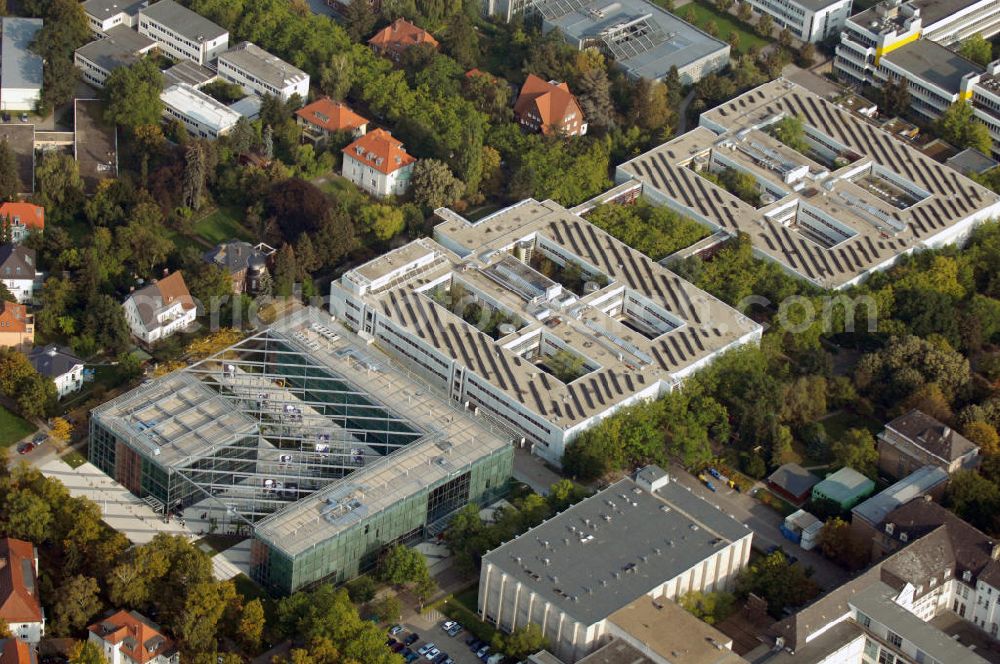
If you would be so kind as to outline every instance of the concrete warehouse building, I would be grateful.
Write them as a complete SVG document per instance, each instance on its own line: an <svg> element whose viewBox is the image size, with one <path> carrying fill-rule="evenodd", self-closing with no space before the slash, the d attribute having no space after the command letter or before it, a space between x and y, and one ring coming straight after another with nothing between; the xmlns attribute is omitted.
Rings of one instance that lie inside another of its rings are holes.
<svg viewBox="0 0 1000 664"><path fill-rule="evenodd" d="M286 594L323 580L345 582L373 564L385 545L419 539L441 527L451 513L471 502L487 504L505 492L513 460L512 439L437 396L426 384L372 351L346 331L333 329L330 316L313 307L298 312L203 361L147 383L93 410L90 427L90 461L159 511L216 524L220 532L252 533L251 575L273 593Z"/></svg>
<svg viewBox="0 0 1000 664"><path fill-rule="evenodd" d="M554 654L566 662L576 662L621 633L613 627L627 611L621 611L637 601L667 604L687 592L726 590L749 561L753 531L678 484L655 465L640 470L635 479L623 479L483 556L478 606L481 617L509 633L531 622L540 626Z"/></svg>
<svg viewBox="0 0 1000 664"><path fill-rule="evenodd" d="M778 78L700 115L699 127L617 167L616 183L639 181L644 197L699 221L717 232L713 237L691 247L689 254L706 251L741 232L747 234L757 255L774 261L788 272L826 289L843 289L862 281L873 271L885 269L910 252L963 242L979 223L1000 214L1000 197L955 171L927 157L899 139L791 81ZM730 169L754 177L756 200L746 201L701 174L716 176ZM773 136L776 124L786 117L802 118L804 150L793 149Z"/></svg>
<svg viewBox="0 0 1000 664"><path fill-rule="evenodd" d="M582 431L621 408L674 390L685 378L730 348L760 340L761 326L552 201L526 200L474 223L445 208L437 212L445 220L435 228L435 240L419 239L347 272L331 286L330 307L335 316L447 393L453 402L490 418L548 461L560 463L565 445Z"/></svg>

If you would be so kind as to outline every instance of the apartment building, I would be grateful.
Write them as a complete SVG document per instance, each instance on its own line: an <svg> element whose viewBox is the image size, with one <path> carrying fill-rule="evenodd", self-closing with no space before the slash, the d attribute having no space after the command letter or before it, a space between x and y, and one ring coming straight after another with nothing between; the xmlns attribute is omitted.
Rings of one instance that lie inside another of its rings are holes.
<svg viewBox="0 0 1000 664"><path fill-rule="evenodd" d="M188 327L194 322L197 312L195 303L188 290L181 272L175 272L132 293L124 303L125 317L133 335L144 343L149 344L162 340Z"/></svg>
<svg viewBox="0 0 1000 664"><path fill-rule="evenodd" d="M178 83L167 87L161 94L163 105L163 115L167 120L176 119L183 123L191 134L203 138L217 138L230 132L242 116L235 110L186 83Z"/></svg>
<svg viewBox="0 0 1000 664"><path fill-rule="evenodd" d="M138 32L156 41L163 52L174 59L189 59L201 65L213 63L219 55L228 48L229 33L217 24L172 0L161 0L139 11Z"/></svg>
<svg viewBox="0 0 1000 664"><path fill-rule="evenodd" d="M852 4L851 0L747 0L756 12L770 15L774 20L775 24L782 28L788 28L796 38L813 43L821 42L829 38L840 34L849 18Z"/></svg>
<svg viewBox="0 0 1000 664"><path fill-rule="evenodd" d="M304 72L262 49L251 42L243 42L218 56L218 71L220 78L241 86L244 90L262 97L268 95L277 97L287 102L293 95L298 95L303 101L308 97L310 76Z"/></svg>
<svg viewBox="0 0 1000 664"><path fill-rule="evenodd" d="M140 10L148 6L148 0L88 0L81 4L92 32L99 36L117 26L123 26L129 28L136 28Z"/></svg>
<svg viewBox="0 0 1000 664"><path fill-rule="evenodd" d="M761 326L554 202L528 199L473 223L446 208L437 212L443 221L435 227L434 240L416 240L348 272L331 285L331 310L341 322L367 336L449 396L452 401L493 420L533 453L560 464L565 445L580 433L621 408L674 390L685 378L728 349L760 340Z"/></svg>
<svg viewBox="0 0 1000 664"><path fill-rule="evenodd" d="M125 25L117 25L104 32L96 39L78 48L74 54L74 63L80 71L83 79L89 84L97 88L102 88L108 76L117 68L131 65L156 48L156 42Z"/></svg>
<svg viewBox="0 0 1000 664"><path fill-rule="evenodd" d="M550 651L566 663L576 662L617 636L645 650L667 635L651 627L649 619L668 610L675 618L662 626L671 632L685 623L672 601L690 591L710 592L730 589L736 577L749 561L753 531L675 482L660 468L649 465L632 478L623 479L483 556L477 605L482 618L508 633L533 622L540 627L548 642ZM723 644L699 643L683 634L673 637L686 645L682 649L705 647L718 657L729 656ZM635 620L643 612L647 620ZM681 661L718 661L714 659Z"/></svg>
<svg viewBox="0 0 1000 664"><path fill-rule="evenodd" d="M979 223L1000 214L1000 198L954 170L927 157L908 144L854 114L788 80L778 78L700 115L699 127L617 167L616 183L640 182L643 196L655 203L665 205L701 223L714 232L713 238L696 246L701 252L742 232L748 236L756 255L774 261L789 273L826 289L845 289L864 280L871 272L891 267L901 256L924 249L963 242ZM729 169L752 176L757 184L755 195L742 198L699 173L717 175ZM774 137L775 124L789 116L802 118L805 147L791 148ZM852 316L867 316L867 312L853 311Z"/></svg>

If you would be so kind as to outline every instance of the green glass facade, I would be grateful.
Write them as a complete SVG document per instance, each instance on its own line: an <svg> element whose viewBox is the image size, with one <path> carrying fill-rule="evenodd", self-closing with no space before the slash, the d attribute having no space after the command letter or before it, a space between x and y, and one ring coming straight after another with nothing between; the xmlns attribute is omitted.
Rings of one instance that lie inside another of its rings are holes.
<svg viewBox="0 0 1000 664"><path fill-rule="evenodd" d="M294 556L287 554L280 545L259 537L253 542L251 560L251 577L275 594L288 594L324 581L342 583L373 567L380 552L392 543L418 540L424 536L427 527L469 503L486 505L505 495L512 472L513 447L508 446L482 458L446 480L427 487L366 518L350 528L338 532L326 540Z"/></svg>

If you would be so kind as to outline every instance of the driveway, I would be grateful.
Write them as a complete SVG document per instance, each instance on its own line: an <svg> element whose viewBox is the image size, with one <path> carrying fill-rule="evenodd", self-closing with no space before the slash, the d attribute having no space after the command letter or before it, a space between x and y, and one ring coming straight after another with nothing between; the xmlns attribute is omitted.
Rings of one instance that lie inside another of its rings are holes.
<svg viewBox="0 0 1000 664"><path fill-rule="evenodd" d="M420 647L427 643L432 643L442 652L446 653L458 664L482 664L475 654L469 650L466 640L471 634L464 630L454 637L450 636L441 629L441 624L448 618L436 610L432 609L422 614L414 614L409 616L401 623L405 629L396 637L401 641L411 634L416 633L421 637L412 647L413 652L417 652ZM428 664L428 660L422 657L413 664Z"/></svg>
<svg viewBox="0 0 1000 664"><path fill-rule="evenodd" d="M785 519L774 510L747 495L728 488L713 492L706 488L697 478L678 466L672 466L671 475L673 479L728 514L754 531L753 544L756 549L764 550L774 545L782 546L785 551L799 559L799 564L812 568L815 572L812 578L824 590L828 591L838 587L851 578L850 574L815 551L806 551L782 536L779 527Z"/></svg>

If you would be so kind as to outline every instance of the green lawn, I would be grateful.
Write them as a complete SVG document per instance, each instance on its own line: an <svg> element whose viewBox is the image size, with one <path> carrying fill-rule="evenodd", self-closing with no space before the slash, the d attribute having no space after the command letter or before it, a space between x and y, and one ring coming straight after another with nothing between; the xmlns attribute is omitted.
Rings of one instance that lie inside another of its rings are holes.
<svg viewBox="0 0 1000 664"><path fill-rule="evenodd" d="M689 7L694 13L694 19L693 24L700 29L704 30L710 21L714 21L718 27L717 39L728 43L729 34L735 31L739 34L739 47L735 49L738 54L743 54L752 46L756 45L761 47L766 46L769 42L751 31L735 17L727 13L720 13L712 6L695 1L677 9L675 14L685 20Z"/></svg>
<svg viewBox="0 0 1000 664"><path fill-rule="evenodd" d="M845 411L841 411L820 421L824 428L829 441L833 442L842 438L848 429L855 428L868 429L873 436L879 433L882 428L882 424L878 421L872 418L860 416L856 414Z"/></svg>
<svg viewBox="0 0 1000 664"><path fill-rule="evenodd" d="M0 405L0 447L9 447L37 430L32 424L6 409Z"/></svg>
<svg viewBox="0 0 1000 664"><path fill-rule="evenodd" d="M60 458L72 468L75 469L83 465L87 460L81 453L75 450L71 450Z"/></svg>
<svg viewBox="0 0 1000 664"><path fill-rule="evenodd" d="M241 223L241 213L237 207L225 206L216 209L193 224L193 233L214 245L231 239L254 240L253 236Z"/></svg>

